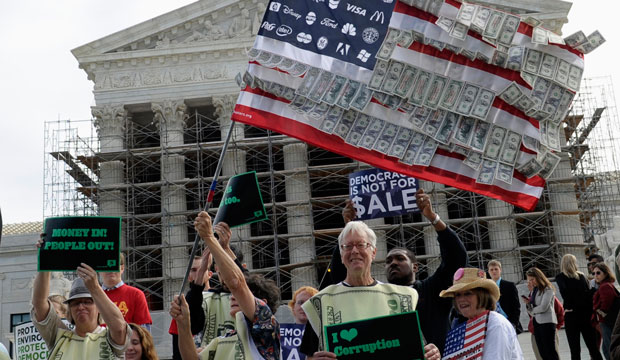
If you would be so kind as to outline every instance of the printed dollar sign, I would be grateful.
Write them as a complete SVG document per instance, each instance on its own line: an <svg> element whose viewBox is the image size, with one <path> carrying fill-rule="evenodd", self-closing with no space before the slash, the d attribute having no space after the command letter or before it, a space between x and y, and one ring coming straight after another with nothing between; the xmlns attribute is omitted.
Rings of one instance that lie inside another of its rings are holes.
<svg viewBox="0 0 620 360"><path fill-rule="evenodd" d="M352 200L356 211L356 215L358 218L365 214L365 208L361 203L362 198L358 196L356 196L351 199Z"/></svg>

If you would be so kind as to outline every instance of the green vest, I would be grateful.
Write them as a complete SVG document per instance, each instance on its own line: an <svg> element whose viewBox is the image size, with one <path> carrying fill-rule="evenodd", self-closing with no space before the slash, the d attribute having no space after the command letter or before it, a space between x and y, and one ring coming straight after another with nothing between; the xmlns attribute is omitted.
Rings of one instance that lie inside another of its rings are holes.
<svg viewBox="0 0 620 360"><path fill-rule="evenodd" d="M251 345L247 324L243 312L239 311L236 315L236 334L232 336L226 337L221 336L214 338L200 354L200 360L253 360L262 359L253 343Z"/></svg>
<svg viewBox="0 0 620 360"><path fill-rule="evenodd" d="M227 329L235 329L235 320L230 314L230 301L231 293L203 292L203 302L202 306L205 316L205 324L203 330L203 337L200 346L205 347L214 339L225 334Z"/></svg>
<svg viewBox="0 0 620 360"><path fill-rule="evenodd" d="M413 311L416 307L418 299L417 291L410 287L388 284L377 284L373 286L367 286L351 287L338 284L325 288L302 305L310 323L319 338L319 349L325 349L325 344L323 336L323 326L329 325Z"/></svg>

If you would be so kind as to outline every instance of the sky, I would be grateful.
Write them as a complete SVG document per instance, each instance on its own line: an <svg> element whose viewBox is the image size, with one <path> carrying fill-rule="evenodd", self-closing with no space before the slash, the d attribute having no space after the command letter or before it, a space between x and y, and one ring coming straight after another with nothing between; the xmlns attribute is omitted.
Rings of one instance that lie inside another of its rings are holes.
<svg viewBox="0 0 620 360"><path fill-rule="evenodd" d="M63 120L83 120L91 118L90 106L94 105L93 83L89 81L70 51L75 48L188 4L194 0L23 0L19 1L3 1L0 5L0 135L0 207L4 224L43 220L44 125L46 121ZM620 9L620 3L610 0L575 0L569 15L569 23L563 27L564 37L580 29L587 35L598 29L608 41L585 58L585 77L612 76L616 91L620 91L620 64L617 57L620 34L616 27L617 15Z"/></svg>

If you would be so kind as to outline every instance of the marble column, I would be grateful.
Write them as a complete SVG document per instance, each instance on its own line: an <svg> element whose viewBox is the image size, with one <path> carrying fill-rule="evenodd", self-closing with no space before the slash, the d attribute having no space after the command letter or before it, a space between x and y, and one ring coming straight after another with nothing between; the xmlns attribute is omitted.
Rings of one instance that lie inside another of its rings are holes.
<svg viewBox="0 0 620 360"><path fill-rule="evenodd" d="M284 156L284 169L290 171L296 171L292 174L285 177L285 185L286 201L303 203L287 207L287 228L289 236L289 255L291 264L309 262L316 258L314 238L312 236L312 224L310 202L310 183L307 171L308 158L307 153L307 145L303 142L284 146L283 150ZM291 290L294 291L300 287L306 285L317 287L316 267L312 266L305 266L291 270Z"/></svg>
<svg viewBox="0 0 620 360"><path fill-rule="evenodd" d="M437 240L437 233L432 225L428 225L423 228L425 249L427 256L434 256L427 259L426 265L428 274L430 275L434 273L441 263L439 242ZM439 215L444 221L448 219L448 209L446 197L445 193L439 192L431 193L432 190L443 190L445 185L428 181L420 180L419 183L419 188L424 189L426 193L430 194L433 211ZM422 221L427 221L427 219L422 215Z"/></svg>
<svg viewBox="0 0 620 360"><path fill-rule="evenodd" d="M234 126L228 149L224 156L221 175L226 176L230 176L247 172L246 155L246 151L233 146L234 141L244 139L244 129L243 124L235 123ZM236 102L236 96L230 95L213 98L213 103L215 107L214 115L217 117L220 124L221 138L224 142L230 128L233 124L231 118L233 109ZM237 246L244 256L244 262L248 269L253 269L252 253L251 232L250 225L244 225L232 229L231 245Z"/></svg>
<svg viewBox="0 0 620 360"><path fill-rule="evenodd" d="M185 179L185 156L171 152L171 147L183 145L183 132L188 116L186 112L187 108L183 100L167 101L159 103L152 103L151 106L154 113L154 121L160 133L161 157L161 208L162 216L161 220L163 253L163 275L167 280L164 284L164 303L170 301L174 294L178 293L186 270L189 259L186 246L188 242L188 225L185 213L187 208L184 186L177 181Z"/></svg>
<svg viewBox="0 0 620 360"><path fill-rule="evenodd" d="M488 232L490 244L490 248L494 250L506 250L492 253L494 259L499 261L502 265L502 278L510 281L517 282L523 280L522 269L518 246L517 232L515 220L509 218L513 211L513 206L503 201L489 198L485 203L487 216L491 216L504 217L504 219L496 220L492 220L488 222ZM486 264L481 265L486 269Z"/></svg>

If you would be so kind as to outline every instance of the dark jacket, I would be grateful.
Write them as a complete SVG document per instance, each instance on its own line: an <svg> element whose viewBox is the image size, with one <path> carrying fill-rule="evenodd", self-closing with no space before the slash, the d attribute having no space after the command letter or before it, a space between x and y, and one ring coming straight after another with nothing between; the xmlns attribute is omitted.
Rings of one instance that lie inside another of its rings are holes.
<svg viewBox="0 0 620 360"><path fill-rule="evenodd" d="M518 291L514 283L506 280L501 279L499 285L500 293L500 297L499 301L502 308L506 314L509 321L515 328L517 334L523 332L522 326L520 323L520 313L521 305L519 300Z"/></svg>

